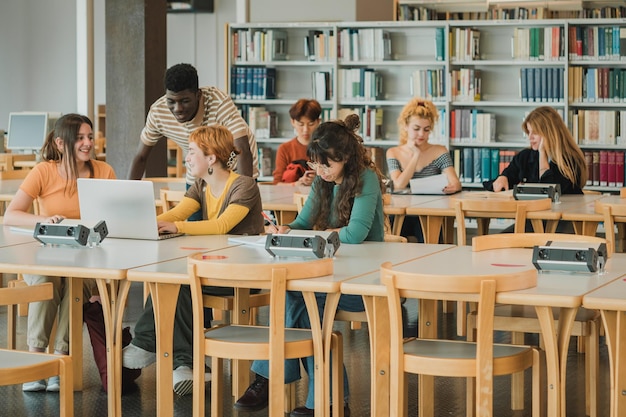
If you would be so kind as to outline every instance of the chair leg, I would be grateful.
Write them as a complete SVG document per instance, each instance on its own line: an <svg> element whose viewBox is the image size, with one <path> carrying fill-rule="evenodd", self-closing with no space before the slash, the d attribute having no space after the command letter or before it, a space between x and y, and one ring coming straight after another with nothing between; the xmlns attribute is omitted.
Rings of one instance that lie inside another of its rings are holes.
<svg viewBox="0 0 626 417"><path fill-rule="evenodd" d="M524 372L519 372L511 375L511 406L512 410L524 410ZM524 344L524 333L518 332L512 332L511 337L512 344L520 345Z"/></svg>
<svg viewBox="0 0 626 417"><path fill-rule="evenodd" d="M343 417L344 406L343 373L343 343L342 334L339 332L333 332L331 336L332 367L331 372L332 384L332 408L331 412L333 416Z"/></svg>
<svg viewBox="0 0 626 417"><path fill-rule="evenodd" d="M223 414L223 406L224 376L224 369L223 367L224 363L223 359L213 356L211 363L212 380L211 383L211 416L218 416Z"/></svg>
<svg viewBox="0 0 626 417"><path fill-rule="evenodd" d="M73 401L74 397L73 393L74 389L73 378L73 371L70 356L64 356L59 358L59 365L60 387L59 397L60 409L60 416L73 417L74 413L74 406Z"/></svg>
<svg viewBox="0 0 626 417"><path fill-rule="evenodd" d="M362 328L362 324L361 322L353 321L350 324L351 330L360 330Z"/></svg>
<svg viewBox="0 0 626 417"><path fill-rule="evenodd" d="M588 323L589 333L585 338L585 355L586 407L586 414L592 417L597 417L598 403L597 405L598 389L599 355L599 328L598 330L599 321L592 320Z"/></svg>
<svg viewBox="0 0 626 417"><path fill-rule="evenodd" d="M543 350L535 348L533 352L532 379L532 417L544 417L546 408L545 405L546 396L544 395L545 391L545 373L542 365L545 361Z"/></svg>
<svg viewBox="0 0 626 417"><path fill-rule="evenodd" d="M287 414L291 412L296 406L296 385L294 381L293 383L285 384L285 406L284 413Z"/></svg>

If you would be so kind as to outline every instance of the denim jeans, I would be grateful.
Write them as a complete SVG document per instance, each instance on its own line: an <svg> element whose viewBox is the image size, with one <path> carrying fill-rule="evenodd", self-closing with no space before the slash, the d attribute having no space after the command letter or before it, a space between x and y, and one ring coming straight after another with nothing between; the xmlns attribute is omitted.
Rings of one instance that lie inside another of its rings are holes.
<svg viewBox="0 0 626 417"><path fill-rule="evenodd" d="M286 297L285 326L293 328L310 328L311 326L304 299L301 292L288 291ZM315 401L314 384L314 358L311 356L301 359L309 378L307 399L305 405L308 409L313 409ZM338 309L353 312L357 312L364 311L364 305L361 296L349 295L341 295L339 302ZM300 379L300 360L296 359L285 360L285 383L290 383ZM254 361L251 368L255 373L269 379L269 361ZM315 293L320 316L323 317L326 298L326 293ZM349 390L347 374L344 365L344 400L347 400L349 396Z"/></svg>

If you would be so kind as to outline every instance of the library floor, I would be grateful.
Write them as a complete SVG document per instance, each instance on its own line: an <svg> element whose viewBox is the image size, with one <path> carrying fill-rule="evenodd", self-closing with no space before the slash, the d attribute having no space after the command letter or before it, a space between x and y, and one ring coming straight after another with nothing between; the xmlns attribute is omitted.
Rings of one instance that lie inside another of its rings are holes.
<svg viewBox="0 0 626 417"><path fill-rule="evenodd" d="M370 416L369 344L366 323L361 330L350 330L348 323L337 323L336 327L344 334L345 363L349 377L351 394L350 401L352 416ZM0 387L0 416L24 417L58 416L58 395L51 393L23 393L20 386ZM75 392L75 416L99 417L107 415L106 394L102 391L98 374L93 359L89 339L85 329L84 333L85 365L83 392ZM137 391L124 396L122 402L123 415L135 417L156 416L155 365L144 370L137 382ZM568 354L567 385L567 415L571 417L585 417L584 392L584 355L576 352L574 338ZM465 416L465 381L461 379L436 378L435 416ZM501 417L516 417L531 416L529 411L510 411L509 377L498 377L495 381L494 415ZM607 349L602 338L601 345L599 391L599 416L609 416L608 393L609 389ZM133 285L125 319L131 330L141 311L142 287ZM259 417L268 415L267 409L252 413L237 412L230 406L233 401L227 389L223 416ZM191 416L191 396L174 398L174 416ZM454 338L455 326L452 314L441 314L440 333ZM417 306L408 302L407 307L409 320L406 332L415 332L417 317ZM6 346L6 311L3 307L0 311L0 346ZM300 380L297 390L298 405L303 405L306 393L304 384ZM416 394L409 399L409 415L417 416ZM20 318L18 331L23 344L27 318ZM416 393L416 376L410 376L409 392ZM527 410L529 409L530 375L527 375ZM508 336L499 333L495 338L499 341L506 341ZM531 337L525 342L536 344L538 339ZM266 319L267 312L261 311L261 320ZM207 405L211 399L207 389Z"/></svg>

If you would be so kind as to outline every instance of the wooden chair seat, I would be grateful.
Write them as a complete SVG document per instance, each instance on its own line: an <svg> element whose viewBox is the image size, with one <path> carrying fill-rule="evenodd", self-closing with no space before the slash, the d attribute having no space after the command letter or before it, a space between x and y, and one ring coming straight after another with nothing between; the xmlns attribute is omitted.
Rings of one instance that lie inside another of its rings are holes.
<svg viewBox="0 0 626 417"><path fill-rule="evenodd" d="M451 377L457 376L471 377L476 375L477 351L476 343L462 341L427 339L414 339L404 343L405 365L405 371L410 372ZM532 366L533 356L533 351L526 346L521 346L501 344L493 344L493 375L504 375L512 373L509 364L511 357L517 356L522 361L514 361L518 370L524 370ZM432 368L432 372L428 373L428 368Z"/></svg>
<svg viewBox="0 0 626 417"><path fill-rule="evenodd" d="M70 356L18 351L10 349L0 349L0 382L1 386L20 384L32 381L49 378L58 375L60 380L59 405L61 416L70 417L74 416L73 397L73 378L72 361ZM48 300L52 298L53 292L52 282L30 286L0 288L0 305L7 305L9 315L14 317L16 304Z"/></svg>

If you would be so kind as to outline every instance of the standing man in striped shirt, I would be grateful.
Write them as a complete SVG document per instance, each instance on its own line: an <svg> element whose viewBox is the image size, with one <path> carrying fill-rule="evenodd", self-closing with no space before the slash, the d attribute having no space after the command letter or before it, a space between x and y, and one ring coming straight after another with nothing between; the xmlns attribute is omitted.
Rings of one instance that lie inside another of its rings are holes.
<svg viewBox="0 0 626 417"><path fill-rule="evenodd" d="M258 158L256 141L253 133L229 96L215 87L199 87L197 70L191 64L178 64L169 68L165 74L165 95L153 103L148 113L146 123L141 133L139 148L130 168L129 179L141 179L144 173L147 159L154 145L161 139L168 138L175 142L183 151L183 161L188 150L188 139L191 132L202 126L223 125L233 134L235 145L240 151L235 171L242 175L258 178ZM188 186L193 184L194 178L187 171L186 180Z"/></svg>

